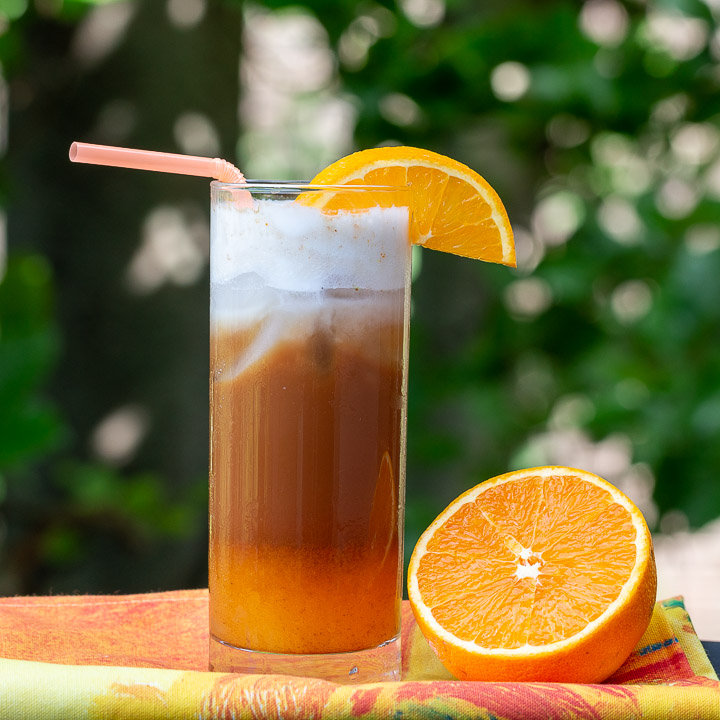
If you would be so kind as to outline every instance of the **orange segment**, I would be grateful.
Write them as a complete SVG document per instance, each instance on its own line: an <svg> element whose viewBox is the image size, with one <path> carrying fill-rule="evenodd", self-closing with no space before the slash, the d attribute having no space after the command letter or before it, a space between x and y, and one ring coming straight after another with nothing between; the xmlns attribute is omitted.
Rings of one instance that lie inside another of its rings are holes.
<svg viewBox="0 0 720 720"><path fill-rule="evenodd" d="M617 488L592 473L564 467L545 467L508 473L481 484L459 497L435 520L418 541L409 566L408 593L418 624L442 662L459 678L474 680L527 680L567 682L600 682L614 672L624 661L647 628L655 601L656 577L650 533L640 511Z"/></svg>
<svg viewBox="0 0 720 720"><path fill-rule="evenodd" d="M359 193L322 194L310 202L322 204L326 210L357 209L370 206L411 203L411 239L413 243L429 248L473 258L512 266L516 265L513 233L505 209L498 195L485 179L462 163L433 152L410 147L383 147L358 152L344 158L326 168L312 180L312 184L337 185L359 184L408 188L409 192L400 193L394 198L393 193L381 192L363 198Z"/></svg>

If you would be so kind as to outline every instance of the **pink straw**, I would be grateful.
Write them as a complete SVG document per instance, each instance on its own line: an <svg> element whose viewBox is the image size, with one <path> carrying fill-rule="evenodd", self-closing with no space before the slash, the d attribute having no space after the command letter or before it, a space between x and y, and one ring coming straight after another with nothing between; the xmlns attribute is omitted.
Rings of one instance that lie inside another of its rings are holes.
<svg viewBox="0 0 720 720"><path fill-rule="evenodd" d="M222 182L233 183L246 183L243 174L232 164L219 158L210 158L115 147L73 142L70 148L69 157L72 162L76 162L188 175L214 178Z"/></svg>

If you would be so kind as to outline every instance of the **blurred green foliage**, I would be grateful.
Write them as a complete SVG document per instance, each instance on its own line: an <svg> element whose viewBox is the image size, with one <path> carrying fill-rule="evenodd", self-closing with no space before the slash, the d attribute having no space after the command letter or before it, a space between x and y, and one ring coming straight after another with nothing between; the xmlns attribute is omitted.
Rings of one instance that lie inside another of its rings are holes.
<svg viewBox="0 0 720 720"><path fill-rule="evenodd" d="M63 428L56 411L38 392L47 378L57 354L58 336L52 317L52 286L48 263L41 255L13 256L6 269L0 288L0 334L2 351L0 355L0 469L17 467L47 453L57 447Z"/></svg>
<svg viewBox="0 0 720 720"><path fill-rule="evenodd" d="M136 235L123 236L128 204L140 215L140 184L130 185L130 194L110 184L106 187L116 202L116 219L104 207L96 221L88 211L82 228L80 198L92 205L96 179L79 177L66 185L57 158L67 165L68 144L83 132L86 117L122 91L123 78L111 67L107 96L84 96L82 78L97 78L98 69L73 56L72 39L92 18L93 6L110 3L68 0L52 4L0 4L0 97L10 98L0 122L1 134L9 130L9 146L0 163L0 226L8 231L8 264L0 269L0 593L137 591L206 584L207 475L190 468L192 480L168 481L168 466L139 462L135 467L101 458L92 447L92 431L116 403L135 365L126 336L113 325L119 321L138 326L138 316L153 318L152 312L138 310L111 275L125 261L122 239L135 246ZM161 95L144 72L148 92L156 101ZM151 339L138 337L145 355L145 368ZM155 46L152 31L135 41ZM173 462L184 463L174 438ZM162 342L168 337L154 325L152 334ZM125 315L117 309L120 295L128 306ZM116 15L114 23L124 23L129 16ZM206 356L206 344L201 339L199 353ZM169 417L181 419L183 414L170 410ZM206 437L200 437L199 447L206 451ZM207 425L201 411L197 424ZM177 393L181 401L193 393ZM207 395L198 382L198 396ZM144 9L151 16L156 7ZM207 467L206 457L197 464Z"/></svg>
<svg viewBox="0 0 720 720"><path fill-rule="evenodd" d="M695 528L720 514L720 284L720 33L716 5L698 0L665 0L653 3L614 0L481 3L470 0L327 0L244 2L227 0L213 30L218 40L236 32L227 20L248 13L304 14L321 25L335 64L331 90L349 102L355 114L354 143L358 148L396 142L430 148L461 160L486 176L504 200L517 234L519 264L516 271L425 251L414 288L409 405L407 540L408 548L446 502L496 472L534 464L579 462L634 491L656 530L669 510L681 510ZM120 279L148 208L127 189L127 180L103 175L106 191L84 189L112 218L104 223L88 198L65 189L81 177L56 168L52 177L58 205L83 204L83 222L59 210L54 219L74 225L75 245L96 268L103 261L91 251L100 232L106 247L120 247L117 224L128 239L91 285L77 259L59 249L23 197L30 166L38 178L47 165L27 148L14 150L12 123L8 155L0 166L12 253L2 284L0 312L0 468L5 478L5 587L22 590L129 588L203 583L205 477L195 470L206 461L206 439L173 441L173 425L163 426L131 464L113 468L86 454L87 438L101 411L142 390L156 420L176 415L169 397L185 382L188 412L201 416L206 368L178 351L184 347L204 353L202 284L158 291L153 299L124 298ZM162 53L183 46L187 68L174 91L213 117L235 112L235 91L218 92L217 68L236 65L236 47L218 48L213 67L203 62L198 30L176 31L172 41L154 42L162 18L139 0L127 43L98 70L68 63L56 78L68 96L53 95L51 104L27 104L10 113L16 122L53 123L59 136L46 149L64 157L73 132L91 132L103 98L144 103L142 119L123 141L170 150L168 98L152 103L163 81L178 82ZM29 69L66 57L90 4L65 0L44 16L25 3L14 3L0 30L0 59L11 96L52 95ZM101 359L114 383L76 369L81 353ZM162 573L162 554L179 547L189 572ZM123 333L114 353L103 349L82 323L104 335ZM62 301L76 282L78 294L92 288L91 300ZM79 397L79 382L99 391L98 398ZM160 186L137 185L135 194L160 193ZM213 93L191 90L213 80ZM170 194L187 188L162 181ZM131 350L145 344L147 359Z"/></svg>
<svg viewBox="0 0 720 720"><path fill-rule="evenodd" d="M195 490L182 500L172 499L160 477L147 473L125 476L106 466L83 464L58 457L58 452L69 444L70 429L43 390L59 353L59 333L53 317L53 279L45 257L19 254L11 257L0 283L0 501L4 517L2 552L4 570L0 587L6 593L34 587L47 575L59 574L52 587L70 592L84 585L91 587L103 582L111 587L117 567L107 563L109 555L95 542L98 535L110 536L112 541L150 560L160 542L198 534L198 504L202 501ZM47 457L54 460L47 469L41 466ZM98 577L97 568L105 568Z"/></svg>

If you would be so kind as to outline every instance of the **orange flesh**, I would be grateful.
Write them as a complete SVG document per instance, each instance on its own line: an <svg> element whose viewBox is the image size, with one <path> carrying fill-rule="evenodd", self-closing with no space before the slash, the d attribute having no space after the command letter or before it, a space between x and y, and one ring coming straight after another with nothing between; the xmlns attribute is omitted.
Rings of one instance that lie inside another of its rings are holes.
<svg viewBox="0 0 720 720"><path fill-rule="evenodd" d="M631 574L636 560L636 531L627 509L616 503L607 491L575 476L545 478L527 478L492 487L464 505L435 532L417 569L420 594L437 622L461 640L470 641L487 648L513 648L545 645L573 636L598 617L619 594ZM486 549L480 556L479 546Z"/></svg>

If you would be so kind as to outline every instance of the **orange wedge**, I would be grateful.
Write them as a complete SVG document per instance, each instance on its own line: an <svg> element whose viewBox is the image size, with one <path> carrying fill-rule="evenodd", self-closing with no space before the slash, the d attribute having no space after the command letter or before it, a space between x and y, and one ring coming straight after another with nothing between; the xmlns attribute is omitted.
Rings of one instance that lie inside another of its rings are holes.
<svg viewBox="0 0 720 720"><path fill-rule="evenodd" d="M590 472L562 467L543 467L508 473L484 482L457 498L428 528L417 543L409 565L408 594L418 625L443 664L459 679L494 681L601 682L618 669L634 648L648 626L655 601L656 573L650 533L639 509L613 485Z"/></svg>
<svg viewBox="0 0 720 720"><path fill-rule="evenodd" d="M516 266L513 232L504 207L497 194L484 178L462 163L436 153L411 147L382 147L358 152L339 160L322 171L312 180L312 184L349 185L357 184L409 188L410 193L403 193L403 204L411 203L411 239L414 244L475 259ZM379 193L371 200L356 193L342 193L327 203L327 209L352 209L353 203L366 207L370 204L383 206L393 199L391 193Z"/></svg>

